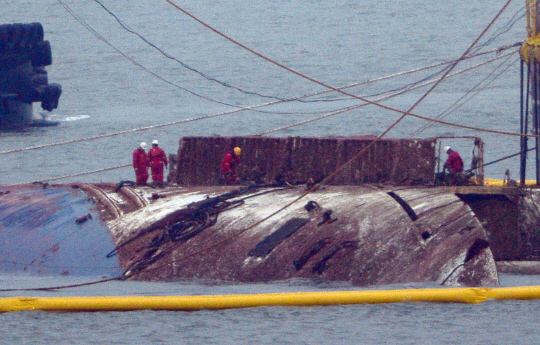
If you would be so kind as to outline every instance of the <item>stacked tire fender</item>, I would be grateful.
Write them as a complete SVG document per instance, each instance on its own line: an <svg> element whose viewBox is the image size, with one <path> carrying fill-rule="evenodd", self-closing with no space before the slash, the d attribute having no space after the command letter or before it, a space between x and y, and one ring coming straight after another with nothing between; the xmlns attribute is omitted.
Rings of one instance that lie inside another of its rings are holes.
<svg viewBox="0 0 540 345"><path fill-rule="evenodd" d="M44 30L42 24L37 22L25 24L21 23L0 25L0 93L16 93L20 101L25 103L40 102L43 109L49 111L57 108L62 89L60 84L53 83L49 84L47 72L44 67L52 64L52 54L50 42L44 39Z"/></svg>

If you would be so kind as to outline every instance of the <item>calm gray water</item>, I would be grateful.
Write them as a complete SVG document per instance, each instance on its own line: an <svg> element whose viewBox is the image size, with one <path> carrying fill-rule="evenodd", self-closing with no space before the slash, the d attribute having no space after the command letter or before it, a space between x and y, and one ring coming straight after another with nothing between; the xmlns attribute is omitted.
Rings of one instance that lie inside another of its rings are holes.
<svg viewBox="0 0 540 345"><path fill-rule="evenodd" d="M2 23L41 21L53 48L54 64L48 68L50 81L62 84L64 92L58 109L48 116L63 123L59 127L0 134L1 151L78 139L215 114L240 107L253 106L272 101L323 91L324 87L279 68L243 50L194 21L163 0L101 0L103 4L129 28L185 65L169 58L120 26L116 19L93 0L4 0L0 9ZM25 312L0 314L1 343L10 344L253 344L391 344L469 344L536 343L540 302L492 301L476 305L414 303L306 308L262 308L209 312L60 313ZM458 58L504 5L505 1L443 1L400 0L394 1L366 0L241 2L229 0L203 1L185 0L179 4L209 24L264 55L310 77L333 86L344 86ZM320 102L291 102L235 114L106 138L0 156L0 184L9 184L33 181L130 163L132 151L141 140L159 139L166 152L175 152L183 135L252 135L309 119L361 102L333 93L313 97ZM481 85L483 91L444 118L448 121L497 130L519 132L519 57L515 54L441 83L413 112L432 118L444 112L491 73L502 73L496 80ZM330 286L301 282L261 285L214 285L197 282L167 283L117 282L51 293L23 293L27 295L104 295L207 294L352 289L348 286ZM271 134L277 136L311 136L381 134L400 115L370 105L332 117ZM524 1L515 1L480 41L481 51L489 51L525 39ZM520 150L517 138L438 125L414 135L418 137L480 135L486 142L486 163ZM354 94L367 96L417 83L442 71L441 67L348 89ZM62 285L90 279L74 277L37 277L3 274L0 278L0 288ZM130 167L61 181L117 181L133 178ZM384 102L406 111L428 90L426 86ZM514 178L518 177L517 159L487 167L487 176L500 179L508 168ZM425 123L408 117L387 136L405 138ZM502 285L540 285L540 277L501 276ZM469 161L472 144L466 140L447 140ZM495 58L495 53L459 64L455 71ZM238 88L244 92L204 78L202 74ZM80 21L91 27L101 39L96 38ZM376 288L433 287L426 285ZM61 4L68 6L79 22Z"/></svg>

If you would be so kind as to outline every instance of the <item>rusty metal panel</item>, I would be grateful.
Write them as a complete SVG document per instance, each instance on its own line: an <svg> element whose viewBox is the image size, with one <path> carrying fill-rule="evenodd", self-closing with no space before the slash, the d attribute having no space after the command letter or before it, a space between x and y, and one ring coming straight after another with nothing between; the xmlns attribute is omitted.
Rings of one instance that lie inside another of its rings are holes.
<svg viewBox="0 0 540 345"><path fill-rule="evenodd" d="M298 137L278 138L256 137L183 137L180 141L178 153L177 166L169 176L169 180L184 185L220 185L221 172L220 164L226 152L237 146L242 147L241 164L238 170L240 179L244 182L272 183L282 179L288 182L318 180L331 175L339 168L343 166L340 172L327 181L330 184L339 185L373 183L383 183L401 185L424 185L432 181L435 170L435 139L381 139L372 144L374 137L305 138ZM345 166L344 165L366 148L365 152Z"/></svg>

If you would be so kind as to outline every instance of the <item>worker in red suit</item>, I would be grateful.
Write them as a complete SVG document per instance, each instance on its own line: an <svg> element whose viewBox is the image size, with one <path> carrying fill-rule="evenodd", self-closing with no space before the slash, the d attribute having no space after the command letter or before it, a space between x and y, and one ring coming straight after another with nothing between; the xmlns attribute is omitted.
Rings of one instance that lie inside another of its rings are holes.
<svg viewBox="0 0 540 345"><path fill-rule="evenodd" d="M435 178L434 183L437 185L465 185L469 184L469 180L472 175L465 173L463 169L464 165L463 161L458 152L451 149L450 146L445 146L444 151L449 155L445 163L441 172L435 174Z"/></svg>
<svg viewBox="0 0 540 345"><path fill-rule="evenodd" d="M158 140L152 140L152 148L148 153L148 158L150 165L153 183L153 186L163 186L164 167L166 168L168 167L168 163L166 155L163 149L158 146Z"/></svg>
<svg viewBox="0 0 540 345"><path fill-rule="evenodd" d="M449 169L450 173L454 173L454 174L463 172L464 163L461 157L457 151L452 150L450 146L446 146L444 149L447 154L448 154L448 158L444 164L444 169Z"/></svg>
<svg viewBox="0 0 540 345"><path fill-rule="evenodd" d="M237 181L237 171L236 169L240 162L241 149L239 147L235 147L232 151L227 152L224 157L221 164L223 174L225 179L225 183L228 185L235 184Z"/></svg>
<svg viewBox="0 0 540 345"><path fill-rule="evenodd" d="M148 158L147 154L145 150L147 146L146 142L141 142L138 148L133 151L133 165L135 172L136 177L136 181L138 185L145 185L147 182L149 176L148 171Z"/></svg>

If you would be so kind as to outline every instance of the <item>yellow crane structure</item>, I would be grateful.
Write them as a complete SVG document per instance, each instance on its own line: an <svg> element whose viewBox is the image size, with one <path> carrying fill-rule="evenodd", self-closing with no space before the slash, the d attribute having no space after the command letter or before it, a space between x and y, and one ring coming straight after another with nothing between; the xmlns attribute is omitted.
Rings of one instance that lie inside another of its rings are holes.
<svg viewBox="0 0 540 345"><path fill-rule="evenodd" d="M539 106L540 98L540 27L538 21L540 10L540 3L536 0L526 0L526 18L527 40L522 44L521 51L521 79L520 118L521 133L520 178L521 185L524 186L526 178L526 163L528 148L528 134L532 134L537 135L540 121L540 110ZM536 167L536 184L540 186L540 166L539 139L536 135L534 148Z"/></svg>

